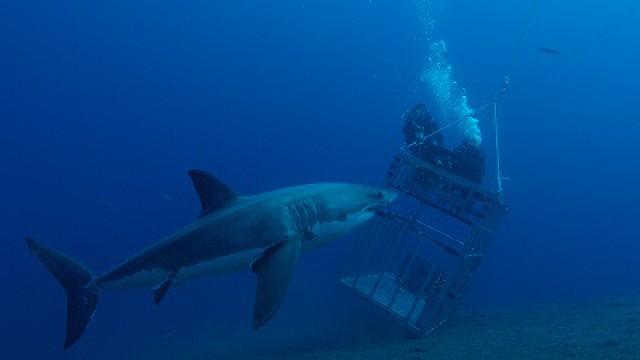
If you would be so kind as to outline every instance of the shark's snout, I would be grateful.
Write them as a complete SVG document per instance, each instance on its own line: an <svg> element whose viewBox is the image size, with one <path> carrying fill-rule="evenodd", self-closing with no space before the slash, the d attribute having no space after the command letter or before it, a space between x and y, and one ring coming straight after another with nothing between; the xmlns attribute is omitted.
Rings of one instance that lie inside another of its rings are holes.
<svg viewBox="0 0 640 360"><path fill-rule="evenodd" d="M383 197L385 200L387 204L387 205L391 203L397 199L398 195L396 192L390 190L384 189L383 192Z"/></svg>
<svg viewBox="0 0 640 360"><path fill-rule="evenodd" d="M374 193L373 197L375 200L366 210L373 211L379 211L385 208L395 200L398 196L396 192L382 188L378 188Z"/></svg>

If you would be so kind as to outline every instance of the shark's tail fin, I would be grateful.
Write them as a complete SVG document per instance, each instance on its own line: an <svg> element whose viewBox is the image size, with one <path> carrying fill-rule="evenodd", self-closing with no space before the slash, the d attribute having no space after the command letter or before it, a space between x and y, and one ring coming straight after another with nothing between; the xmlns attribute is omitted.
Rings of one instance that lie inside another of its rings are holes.
<svg viewBox="0 0 640 360"><path fill-rule="evenodd" d="M31 238L26 238L26 243L30 250L44 265L49 270L62 286L66 292L67 300L67 312L66 335L64 346L65 350L75 343L81 336L84 332L95 311L98 295L87 289L87 285L93 280L93 274L81 264L69 257L46 247Z"/></svg>

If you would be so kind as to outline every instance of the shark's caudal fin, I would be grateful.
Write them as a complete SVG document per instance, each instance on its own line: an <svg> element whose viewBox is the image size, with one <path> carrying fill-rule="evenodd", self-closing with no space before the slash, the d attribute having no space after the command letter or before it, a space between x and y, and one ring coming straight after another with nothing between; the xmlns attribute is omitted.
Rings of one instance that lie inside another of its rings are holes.
<svg viewBox="0 0 640 360"><path fill-rule="evenodd" d="M98 295L85 288L93 278L93 274L81 264L67 256L46 247L31 238L26 238L26 243L33 255L35 255L60 283L66 292L67 300L67 313L66 336L64 346L65 350L75 343L81 336L84 332L95 311Z"/></svg>
<svg viewBox="0 0 640 360"><path fill-rule="evenodd" d="M230 201L239 196L234 191L222 182L206 172L199 170L190 170L188 173L199 196L202 208L201 215L202 216L206 215L222 207Z"/></svg>

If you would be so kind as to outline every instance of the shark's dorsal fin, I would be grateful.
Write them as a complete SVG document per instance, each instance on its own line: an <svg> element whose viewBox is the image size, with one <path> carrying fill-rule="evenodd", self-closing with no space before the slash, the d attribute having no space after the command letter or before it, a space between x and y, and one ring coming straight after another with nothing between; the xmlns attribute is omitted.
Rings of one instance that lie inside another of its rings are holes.
<svg viewBox="0 0 640 360"><path fill-rule="evenodd" d="M208 214L223 206L230 201L236 198L238 195L226 185L208 173L201 170L194 170L189 171L188 173L199 196L202 208L201 217Z"/></svg>

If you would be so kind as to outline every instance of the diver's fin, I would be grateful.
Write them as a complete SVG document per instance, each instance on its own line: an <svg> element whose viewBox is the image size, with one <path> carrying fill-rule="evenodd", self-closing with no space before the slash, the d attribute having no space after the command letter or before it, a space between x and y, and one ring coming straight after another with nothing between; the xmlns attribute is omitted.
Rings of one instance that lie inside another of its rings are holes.
<svg viewBox="0 0 640 360"><path fill-rule="evenodd" d="M228 202L234 199L238 196L235 192L226 185L211 175L201 170L194 170L189 171L188 173L199 196L202 208L201 217L223 206Z"/></svg>
<svg viewBox="0 0 640 360"><path fill-rule="evenodd" d="M156 288L154 290L154 302L157 306L162 301L169 289L175 282L176 276L176 272L171 272L173 273L170 273L167 279Z"/></svg>
<svg viewBox="0 0 640 360"><path fill-rule="evenodd" d="M291 240L276 244L266 249L262 256L254 261L251 266L252 271L256 273L257 277L257 287L253 318L253 328L257 329L263 326L275 314L292 280L294 268L300 253L301 244L301 240Z"/></svg>
<svg viewBox="0 0 640 360"><path fill-rule="evenodd" d="M26 238L25 241L32 254L36 256L58 281L65 290L67 298L67 310L66 333L64 348L66 349L73 345L81 336L84 332L95 311L98 295L85 288L93 280L93 274L81 264L67 256L63 254L47 248L31 238Z"/></svg>

